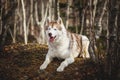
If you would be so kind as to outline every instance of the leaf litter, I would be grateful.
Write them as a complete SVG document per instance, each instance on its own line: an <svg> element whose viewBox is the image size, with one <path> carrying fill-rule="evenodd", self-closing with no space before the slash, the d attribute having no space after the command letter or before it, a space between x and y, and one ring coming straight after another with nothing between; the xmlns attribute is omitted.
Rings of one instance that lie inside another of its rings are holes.
<svg viewBox="0 0 120 80"><path fill-rule="evenodd" d="M0 80L96 80L100 78L99 74L101 74L100 71L101 73L103 69L99 67L101 65L96 63L95 63L92 61L88 59L89 60L84 60L81 58L76 58L74 63L65 68L66 69L62 72L57 72L56 70L57 68L63 60L60 60L55 58L52 63L49 64L51 65L48 65L47 69L43 70L39 70L40 65L42 64L45 58L45 56L48 50L48 46L46 45L34 43L28 43L27 45L20 43L16 44L13 44L4 46L2 53L1 55L0 53Z"/></svg>

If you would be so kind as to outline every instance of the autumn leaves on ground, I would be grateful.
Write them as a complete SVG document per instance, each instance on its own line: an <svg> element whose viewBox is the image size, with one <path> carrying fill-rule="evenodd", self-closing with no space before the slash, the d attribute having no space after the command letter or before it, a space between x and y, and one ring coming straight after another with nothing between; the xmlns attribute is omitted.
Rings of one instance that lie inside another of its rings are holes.
<svg viewBox="0 0 120 80"><path fill-rule="evenodd" d="M19 43L20 44L15 44L4 46L3 50L0 54L0 80L95 80L101 78L102 80L103 75L102 71L102 67L96 63L95 63L92 61L88 60L84 60L81 58L76 58L75 62L67 67L63 72L57 72L56 70L57 68L60 64L62 60L56 59L54 59L52 63L47 67L47 69L42 71L38 69L43 62L48 49L47 45L42 45L34 43L30 43L27 45L26 45Z"/></svg>

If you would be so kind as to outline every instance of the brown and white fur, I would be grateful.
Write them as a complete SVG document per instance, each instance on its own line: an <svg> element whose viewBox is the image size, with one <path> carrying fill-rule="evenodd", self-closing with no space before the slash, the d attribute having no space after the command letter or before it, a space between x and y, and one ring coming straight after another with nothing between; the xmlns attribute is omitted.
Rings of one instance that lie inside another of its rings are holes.
<svg viewBox="0 0 120 80"><path fill-rule="evenodd" d="M79 56L79 54L84 58L90 58L89 52L88 51L89 43L90 43L88 38L86 36L73 33L71 33L66 30L61 18L60 18L55 22L49 22L48 20L45 26L46 26L46 33L48 44L49 49L44 62L40 67L40 70L46 69L46 68L48 65L53 59L55 57L59 58L64 59L64 60L57 69L58 73L59 72L63 71L66 66L67 68L67 66L75 61L75 58Z"/></svg>

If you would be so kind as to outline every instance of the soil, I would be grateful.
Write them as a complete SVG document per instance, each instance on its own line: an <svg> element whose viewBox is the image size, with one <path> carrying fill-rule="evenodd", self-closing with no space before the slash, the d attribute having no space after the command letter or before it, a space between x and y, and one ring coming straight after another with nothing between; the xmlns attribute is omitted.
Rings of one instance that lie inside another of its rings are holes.
<svg viewBox="0 0 120 80"><path fill-rule="evenodd" d="M76 58L74 63L65 68L66 69L62 72L57 72L56 70L57 68L63 60L58 59L56 58L48 65L47 69L43 70L38 69L43 62L45 58L45 56L48 50L48 46L46 45L39 44L35 43L28 43L27 45L20 43L16 43L18 44L13 44L5 46L4 47L2 51L1 53L0 51L0 80L98 80L102 79L103 75L102 74L102 70L103 72L101 65L97 63L94 63L91 59L85 60L82 58Z"/></svg>

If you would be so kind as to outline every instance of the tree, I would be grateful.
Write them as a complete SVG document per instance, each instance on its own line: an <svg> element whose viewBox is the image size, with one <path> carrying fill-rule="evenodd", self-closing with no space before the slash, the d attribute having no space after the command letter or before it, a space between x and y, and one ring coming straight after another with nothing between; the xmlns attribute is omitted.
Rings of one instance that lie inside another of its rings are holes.
<svg viewBox="0 0 120 80"><path fill-rule="evenodd" d="M106 66L106 71L109 79L114 78L112 79L116 79L116 78L118 71L117 71L119 66L120 66L118 61L120 58L119 59L120 55L118 54L118 50L119 52L120 50L119 44L120 46L118 39L119 41L119 35L120 35L118 30L120 30L120 26L118 21L119 19L118 15L120 15L120 3L119 5L117 0L113 1L114 0L108 0L108 14L109 12L108 17L108 28L107 32L108 30L107 35L107 51L106 60L107 58L106 63L107 63Z"/></svg>
<svg viewBox="0 0 120 80"><path fill-rule="evenodd" d="M26 14L24 2L25 1L21 0L22 7L23 13L23 23L24 35L24 42L26 45L28 41L27 36L27 32L26 19Z"/></svg>

